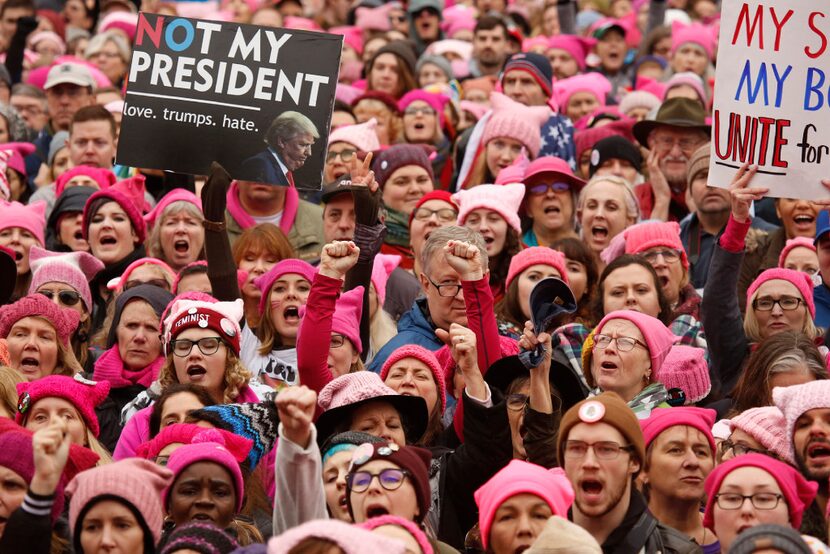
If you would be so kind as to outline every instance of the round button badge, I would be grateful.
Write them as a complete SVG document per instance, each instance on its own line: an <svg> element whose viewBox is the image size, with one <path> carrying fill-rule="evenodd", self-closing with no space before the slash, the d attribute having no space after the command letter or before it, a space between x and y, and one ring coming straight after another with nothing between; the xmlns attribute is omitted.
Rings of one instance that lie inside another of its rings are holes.
<svg viewBox="0 0 830 554"><path fill-rule="evenodd" d="M605 408L603 404L597 401L589 401L582 405L579 410L578 413L580 420L586 423L594 423L601 420L605 414Z"/></svg>

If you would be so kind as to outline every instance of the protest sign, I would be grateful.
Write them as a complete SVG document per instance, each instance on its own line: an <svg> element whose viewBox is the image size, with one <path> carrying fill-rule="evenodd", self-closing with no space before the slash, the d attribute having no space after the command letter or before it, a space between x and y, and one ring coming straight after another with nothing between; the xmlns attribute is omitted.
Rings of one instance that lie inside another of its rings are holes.
<svg viewBox="0 0 830 554"><path fill-rule="evenodd" d="M746 162L758 166L758 172L751 185L770 188L770 196L810 199L827 198L827 191L820 183L820 179L830 177L830 88L830 54L827 50L830 31L830 4L808 0L724 0L722 6L713 116L712 147L709 184L727 188L737 170Z"/></svg>
<svg viewBox="0 0 830 554"><path fill-rule="evenodd" d="M131 67L130 65L117 157L118 164L196 174L207 174L212 161L220 162L235 179L285 185L292 182L300 189L320 189L343 37L329 34L140 13Z"/></svg>

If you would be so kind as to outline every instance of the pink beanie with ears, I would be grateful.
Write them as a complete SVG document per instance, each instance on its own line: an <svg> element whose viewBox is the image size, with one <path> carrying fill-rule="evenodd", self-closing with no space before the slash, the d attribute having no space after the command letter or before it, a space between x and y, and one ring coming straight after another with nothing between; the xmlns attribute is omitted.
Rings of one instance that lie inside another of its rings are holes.
<svg viewBox="0 0 830 554"><path fill-rule="evenodd" d="M541 264L549 266L557 270L560 274L560 279L567 284L569 284L565 256L560 252L548 247L530 247L522 250L511 259L505 284L505 288L509 288L512 281L528 268L534 265Z"/></svg>
<svg viewBox="0 0 830 554"><path fill-rule="evenodd" d="M444 373L441 365L436 357L435 353L421 346L413 344L408 344L395 349L386 360L381 369L380 377L384 382L394 364L406 358L413 358L422 362L428 367L436 384L441 413L443 414L446 407L446 385Z"/></svg>
<svg viewBox="0 0 830 554"><path fill-rule="evenodd" d="M686 253L680 238L680 225L676 222L644 222L630 227L624 231L625 245L625 254L638 254L655 247L666 247L679 251L683 267L688 270L689 264Z"/></svg>
<svg viewBox="0 0 830 554"><path fill-rule="evenodd" d="M0 230L12 228L20 228L30 232L38 241L39 245L43 246L45 244L44 231L46 223L45 216L46 205L45 202L37 201L27 205L22 204L16 201L10 202L0 201Z"/></svg>
<svg viewBox="0 0 830 554"><path fill-rule="evenodd" d="M515 183L506 185L482 184L469 189L462 190L452 195L452 200L459 206L458 225L463 225L472 211L479 209L486 209L498 213L517 233L521 233L521 223L518 212L525 194L525 185Z"/></svg>
<svg viewBox="0 0 830 554"><path fill-rule="evenodd" d="M130 220L140 243L143 243L146 238L146 225L142 215L145 203L144 195L145 191L145 176L137 175L130 178L119 181L107 189L98 191L91 195L86 202L83 213L83 222L82 226L84 239L88 240L89 236L88 231L93 215L88 208L100 198L108 198L119 204Z"/></svg>
<svg viewBox="0 0 830 554"><path fill-rule="evenodd" d="M815 314L816 310L813 295L813 290L814 286L810 276L804 273L798 271L781 268L772 268L764 271L753 281L747 291L747 299L746 303L749 308L752 304L753 298L759 287L767 281L776 280L781 280L786 281L794 285L798 290L809 311L811 318L815 318Z"/></svg>
<svg viewBox="0 0 830 554"><path fill-rule="evenodd" d="M60 306L51 300L40 294L30 294L12 303L0 307L0 338L5 338L16 322L26 317L39 317L46 320L54 327L60 342L69 348L71 334L75 332L79 324L80 316L76 310Z"/></svg>
<svg viewBox="0 0 830 554"><path fill-rule="evenodd" d="M474 497L479 510L479 521L482 543L486 550L490 544L490 531L498 508L508 499L519 494L530 494L538 497L547 503L554 515L567 518L567 514L575 496L573 488L564 471L560 468L546 469L535 464L519 460L513 460L498 472L475 492Z"/></svg>
<svg viewBox="0 0 830 554"><path fill-rule="evenodd" d="M372 518L357 526L371 531L379 527L389 525L401 527L411 534L417 542L421 550L422 554L433 554L434 551L425 533L412 521L398 516L390 515L386 515Z"/></svg>
<svg viewBox="0 0 830 554"><path fill-rule="evenodd" d="M100 430L99 424L95 409L99 405L106 399L110 390L110 383L106 381L93 382L78 376L74 378L61 375L50 375L31 382L17 383L17 392L19 396L18 411L15 417L16 422L22 425L25 417L32 407L40 400L46 398L61 398L73 405L84 421L86 426L94 436L98 437Z"/></svg>
<svg viewBox="0 0 830 554"><path fill-rule="evenodd" d="M571 35L559 35L549 38L548 49L558 49L566 52L577 62L580 71L585 71L586 67L586 59L591 50L597 43L596 39Z"/></svg>
<svg viewBox="0 0 830 554"><path fill-rule="evenodd" d="M607 322L618 319L630 321L639 329L647 344L652 365L651 369L654 376L659 375L660 369L671 348L679 339L659 320L651 316L631 310L618 310L606 314L594 330L595 334L599 334Z"/></svg>
<svg viewBox="0 0 830 554"><path fill-rule="evenodd" d="M328 144L331 145L338 142L343 142L351 145L364 152L371 152L380 149L380 144L375 130L377 126L377 121L374 117L369 120L360 124L341 126L330 133Z"/></svg>
<svg viewBox="0 0 830 554"><path fill-rule="evenodd" d="M578 92L588 92L594 95L598 102L600 107L605 106L607 95L612 91L612 86L609 80L599 73L593 72L578 75L556 82L553 87L553 96L563 113L567 110L568 102L573 95Z"/></svg>
<svg viewBox="0 0 830 554"><path fill-rule="evenodd" d="M553 114L548 106L529 107L517 102L498 92L493 92L490 96L490 101L492 113L484 128L480 143L484 145L496 138L512 138L526 147L531 158L536 158L541 147L541 138L540 129Z"/></svg>
<svg viewBox="0 0 830 554"><path fill-rule="evenodd" d="M374 259L371 277L371 284L374 285L378 300L378 306L380 309L384 305L386 297L386 288L388 280L391 274L400 264L401 260L401 256L397 255L377 254Z"/></svg>
<svg viewBox="0 0 830 554"><path fill-rule="evenodd" d="M778 267L784 267L786 259L790 252L796 248L803 247L808 249L815 253L817 250L813 239L805 237L795 237L797 238L790 239L786 241L785 245L780 254L778 262Z"/></svg>
<svg viewBox="0 0 830 554"><path fill-rule="evenodd" d="M152 228L162 216L167 207L176 202L187 202L197 207L200 212L202 211L202 203L201 199L191 192L185 189L180 188L176 188L163 196L155 207L143 217L148 228Z"/></svg>
<svg viewBox="0 0 830 554"><path fill-rule="evenodd" d="M57 253L48 251L35 245L31 247L29 256L32 275L29 293L34 294L44 284L51 282L65 283L75 289L81 296L87 310L91 312L93 305L89 283L104 268L104 264L98 259L86 252L79 252Z"/></svg>
<svg viewBox="0 0 830 554"><path fill-rule="evenodd" d="M440 126L443 128L445 124L444 106L449 103L450 99L446 96L442 94L436 94L419 89L415 89L405 94L398 102L398 108L402 114L409 105L416 101L422 101L428 104L436 113L439 119Z"/></svg>
<svg viewBox="0 0 830 554"><path fill-rule="evenodd" d="M80 165L68 170L59 176L56 181L55 196L60 197L69 182L74 178L80 176L84 176L88 177L97 183L100 191L106 189L113 185L116 181L116 175L111 171L106 169Z"/></svg>
<svg viewBox="0 0 830 554"><path fill-rule="evenodd" d="M674 22L672 25L672 42L671 53L673 56L681 46L688 43L692 43L701 47L704 51L710 61L713 59L715 42L712 29L701 24L695 23L690 25L686 25L680 22Z"/></svg>
<svg viewBox="0 0 830 554"><path fill-rule="evenodd" d="M362 315L364 286L357 287L342 293L336 301L334 314L331 319L331 332L341 334L350 341L358 353L362 353L363 345L360 336L360 322ZM298 331L298 336L304 331L302 322L305 316L307 307L304 305L299 308L300 324Z"/></svg>

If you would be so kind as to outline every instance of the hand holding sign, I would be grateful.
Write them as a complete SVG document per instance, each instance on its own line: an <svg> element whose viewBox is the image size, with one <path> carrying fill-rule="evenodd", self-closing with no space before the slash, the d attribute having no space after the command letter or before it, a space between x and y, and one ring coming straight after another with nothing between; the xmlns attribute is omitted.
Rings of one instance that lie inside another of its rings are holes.
<svg viewBox="0 0 830 554"><path fill-rule="evenodd" d="M768 188L759 187L753 188L749 188L750 182L757 172L757 166L751 166L748 164L744 164L735 176L730 186L730 190L732 209L732 216L737 222L744 223L750 219L750 210L752 202L760 199L769 192Z"/></svg>

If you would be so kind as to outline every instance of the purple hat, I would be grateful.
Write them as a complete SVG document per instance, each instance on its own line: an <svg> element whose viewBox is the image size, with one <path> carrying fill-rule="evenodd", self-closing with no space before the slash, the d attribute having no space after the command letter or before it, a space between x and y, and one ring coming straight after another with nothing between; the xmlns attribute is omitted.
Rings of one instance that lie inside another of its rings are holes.
<svg viewBox="0 0 830 554"><path fill-rule="evenodd" d="M372 167L381 190L394 172L403 167L412 165L421 167L426 170L431 180L435 181L431 162L429 156L433 151L432 147L416 144L398 144L392 146L385 150L379 152L372 162Z"/></svg>

